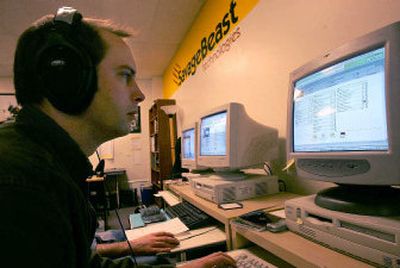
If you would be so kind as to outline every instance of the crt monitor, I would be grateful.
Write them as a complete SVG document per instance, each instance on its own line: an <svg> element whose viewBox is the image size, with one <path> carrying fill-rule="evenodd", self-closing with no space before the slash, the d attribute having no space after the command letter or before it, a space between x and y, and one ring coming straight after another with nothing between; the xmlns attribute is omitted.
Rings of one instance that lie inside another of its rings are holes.
<svg viewBox="0 0 400 268"><path fill-rule="evenodd" d="M359 38L327 53L292 72L290 78L288 109L288 135L287 150L289 159L295 159L297 174L302 178L333 182L340 186L324 190L317 194L315 201L317 205L333 210L372 215L400 215L400 190L391 186L400 184L400 23L395 23Z"/></svg>
<svg viewBox="0 0 400 268"><path fill-rule="evenodd" d="M238 103L229 103L210 110L202 114L199 121L197 150L198 160L198 164L204 167L213 169L220 172L236 172L244 168L262 166L263 162L273 160L278 157L278 134L277 130L258 123L250 118L247 114L243 105Z"/></svg>
<svg viewBox="0 0 400 268"><path fill-rule="evenodd" d="M197 131L197 123L195 123L184 127L183 128L181 136L181 155L182 167L186 168L190 170L194 170L198 168L197 163L196 147L197 139L196 141Z"/></svg>

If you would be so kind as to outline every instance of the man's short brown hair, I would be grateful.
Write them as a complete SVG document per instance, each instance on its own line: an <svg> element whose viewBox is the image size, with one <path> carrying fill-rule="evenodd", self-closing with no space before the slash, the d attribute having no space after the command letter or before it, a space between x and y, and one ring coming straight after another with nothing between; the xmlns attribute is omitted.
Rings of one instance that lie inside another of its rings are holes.
<svg viewBox="0 0 400 268"><path fill-rule="evenodd" d="M14 84L18 103L22 105L38 103L41 103L45 96L37 77L35 68L38 68L35 65L37 54L45 45L50 32L54 30L54 15L46 15L32 24L28 29L23 32L18 41L14 61ZM74 27L73 41L74 45L78 47L88 55L95 69L104 57L107 51L108 45L104 39L100 36L100 30L108 31L120 37L130 37L133 33L130 29L114 24L107 20L85 18L79 23L79 27ZM93 90L97 91L97 83Z"/></svg>

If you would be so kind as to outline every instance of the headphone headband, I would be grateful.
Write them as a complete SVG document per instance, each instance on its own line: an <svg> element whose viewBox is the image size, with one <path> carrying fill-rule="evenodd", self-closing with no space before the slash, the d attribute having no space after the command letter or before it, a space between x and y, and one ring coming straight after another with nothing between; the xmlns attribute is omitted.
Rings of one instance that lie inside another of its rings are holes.
<svg viewBox="0 0 400 268"><path fill-rule="evenodd" d="M66 23L72 25L78 23L82 19L82 15L75 9L71 7L62 7L58 9L56 14L54 18L54 22L58 22L58 21Z"/></svg>

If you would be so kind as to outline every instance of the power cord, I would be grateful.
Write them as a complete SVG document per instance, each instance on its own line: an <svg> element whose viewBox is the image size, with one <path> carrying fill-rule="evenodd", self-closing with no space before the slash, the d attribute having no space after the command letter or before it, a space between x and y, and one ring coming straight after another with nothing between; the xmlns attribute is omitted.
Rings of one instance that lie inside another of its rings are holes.
<svg viewBox="0 0 400 268"><path fill-rule="evenodd" d="M114 211L117 217L120 228L124 238L128 245L130 252L132 258L134 262L135 267L139 267L138 266L135 253L129 240L126 235L125 230L120 217L119 213L118 208L114 208ZM109 189L106 183L106 179L104 182L104 184L106 191L110 193Z"/></svg>
<svg viewBox="0 0 400 268"><path fill-rule="evenodd" d="M287 189L286 184L282 179L278 179L279 189L280 192L286 192Z"/></svg>
<svg viewBox="0 0 400 268"><path fill-rule="evenodd" d="M120 217L119 212L117 206L116 208L115 206L114 211L117 217L120 228L124 238L128 245L130 253L134 263L134 267L138 267L138 266L135 253L129 240L126 235L125 230ZM96 175L99 174L104 175L104 166L105 168L104 160L100 158L98 151L96 149L96 154L99 160L99 163L95 170ZM105 179L104 181L103 181L106 192L111 193L111 192L108 187Z"/></svg>

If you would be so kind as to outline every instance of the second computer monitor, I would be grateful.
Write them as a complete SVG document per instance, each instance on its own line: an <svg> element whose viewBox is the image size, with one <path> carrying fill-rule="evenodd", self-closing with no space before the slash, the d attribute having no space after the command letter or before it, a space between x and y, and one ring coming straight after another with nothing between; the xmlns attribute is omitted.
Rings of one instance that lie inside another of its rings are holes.
<svg viewBox="0 0 400 268"><path fill-rule="evenodd" d="M238 103L228 103L204 113L199 120L197 150L198 158L197 160L199 165L221 171L235 171L243 168L260 166L263 162L272 160L277 158L278 154L278 134L277 130L258 123L250 118L247 114L243 105Z"/></svg>
<svg viewBox="0 0 400 268"><path fill-rule="evenodd" d="M181 155L182 167L191 170L193 170L198 168L197 163L196 146L197 138L196 140L197 132L197 123L194 123L184 127L182 131L181 144Z"/></svg>

